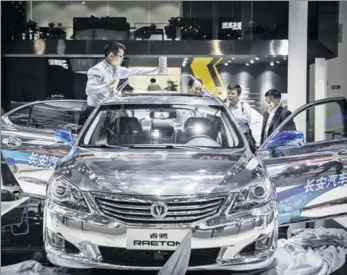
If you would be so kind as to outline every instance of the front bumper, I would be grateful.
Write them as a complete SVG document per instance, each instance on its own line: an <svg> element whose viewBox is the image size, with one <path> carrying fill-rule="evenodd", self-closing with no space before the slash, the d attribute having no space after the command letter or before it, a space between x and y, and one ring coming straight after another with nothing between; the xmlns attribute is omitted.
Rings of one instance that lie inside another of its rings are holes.
<svg viewBox="0 0 347 275"><path fill-rule="evenodd" d="M132 250L127 250L127 230L133 228L118 221L99 214L86 214L59 206L47 198L44 217L44 244L48 260L55 265L73 268L98 268L132 270L159 270L174 251ZM277 244L277 214L275 210L275 202L271 202L265 206L245 213L222 218L215 218L190 228L184 228L192 232L190 260L188 270L232 270L237 271L263 269L269 267L274 260L274 254ZM267 244L260 250L256 250L256 245L262 240L267 240ZM157 230L157 226L152 229Z"/></svg>

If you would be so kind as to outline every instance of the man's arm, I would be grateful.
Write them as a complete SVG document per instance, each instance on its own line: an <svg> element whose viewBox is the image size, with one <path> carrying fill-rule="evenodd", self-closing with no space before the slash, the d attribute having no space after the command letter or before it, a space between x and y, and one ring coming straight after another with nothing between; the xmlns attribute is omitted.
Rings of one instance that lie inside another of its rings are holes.
<svg viewBox="0 0 347 275"><path fill-rule="evenodd" d="M120 75L119 73L120 79L126 79L136 75L157 75L158 73L158 68L152 69L147 69L149 68L143 69L131 69L123 67L121 67L119 68L120 72Z"/></svg>
<svg viewBox="0 0 347 275"><path fill-rule="evenodd" d="M283 130L294 130L294 131L296 130L296 126L294 121L292 120L290 120L290 121L285 124L287 125L285 125ZM282 122L289 117L292 113L288 110L286 110L284 117L282 121Z"/></svg>
<svg viewBox="0 0 347 275"><path fill-rule="evenodd" d="M87 74L88 78L87 84L86 87L86 94L91 97L102 94L105 98L106 97L110 95L112 91L111 87L113 83L102 83L103 78L102 74L97 68L93 67L89 69Z"/></svg>

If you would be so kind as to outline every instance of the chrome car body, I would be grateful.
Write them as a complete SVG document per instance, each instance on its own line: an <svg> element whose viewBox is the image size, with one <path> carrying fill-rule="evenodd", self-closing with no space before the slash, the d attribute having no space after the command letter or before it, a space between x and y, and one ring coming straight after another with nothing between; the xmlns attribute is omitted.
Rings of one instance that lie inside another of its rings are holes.
<svg viewBox="0 0 347 275"><path fill-rule="evenodd" d="M2 131L2 153L13 171L24 192L45 197L43 236L48 259L54 264L74 268L110 268L132 270L159 270L172 254L186 235L191 232L191 250L188 270L248 270L265 268L273 262L277 243L278 223L285 224L347 214L347 193L344 184L346 157L346 139L279 148L283 154L272 154L273 148L265 148L266 144L273 144L274 133L256 155L252 154L231 113L226 110L234 126L236 136L241 140L239 146L224 149L194 147L170 148L157 144L152 147L131 148L99 146L90 147L81 145L91 126L96 120L100 107L90 116L75 142L73 137L57 140L55 136L40 135L40 129L28 129L18 132L18 126L8 124ZM106 102L105 105L139 105L154 102L159 105L185 104L225 107L224 103L213 97L195 97L187 95L155 95L127 96ZM330 175L337 162L342 163L342 170L337 171L337 181L319 192L306 192L310 182ZM328 102L338 102L345 118L347 107L346 99L336 98L308 104L292 114L287 121L314 104L324 104ZM308 166L314 162L310 173L295 175L297 167ZM280 173L293 166L293 172L283 177ZM260 198L257 190L258 186L262 189Z"/></svg>

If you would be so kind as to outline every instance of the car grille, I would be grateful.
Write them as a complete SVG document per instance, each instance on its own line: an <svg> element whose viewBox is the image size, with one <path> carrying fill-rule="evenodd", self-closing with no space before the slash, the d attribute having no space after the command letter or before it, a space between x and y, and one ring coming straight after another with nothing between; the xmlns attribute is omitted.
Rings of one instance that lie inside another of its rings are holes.
<svg viewBox="0 0 347 275"><path fill-rule="evenodd" d="M170 257L175 251L164 251L142 250L128 250L124 248L100 247L99 246L99 250L105 263L116 265L128 266L151 267L159 267L163 266ZM215 264L220 250L220 248L205 248L203 249L192 249L190 255L189 266L199 266L210 265Z"/></svg>
<svg viewBox="0 0 347 275"><path fill-rule="evenodd" d="M121 196L105 196L95 195L95 200L103 213L108 216L112 217L127 223L136 224L142 224L146 223L153 224L183 224L192 223L217 214L226 198L225 196L197 197L190 197L160 198L160 201L164 203L167 207L167 212L165 217L158 218L152 215L151 206L159 201L158 198L145 197L145 198Z"/></svg>

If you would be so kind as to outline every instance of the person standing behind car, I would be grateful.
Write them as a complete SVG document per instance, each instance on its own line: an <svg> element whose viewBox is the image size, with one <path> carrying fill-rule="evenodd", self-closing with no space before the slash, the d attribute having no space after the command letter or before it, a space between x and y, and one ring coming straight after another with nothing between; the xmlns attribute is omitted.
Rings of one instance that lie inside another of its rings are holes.
<svg viewBox="0 0 347 275"><path fill-rule="evenodd" d="M276 89L269 89L265 94L265 100L268 105L268 110L264 112L263 120L261 136L261 144L268 138L285 119L291 115L291 112L285 107L281 106L281 92ZM296 124L292 121L287 124L283 130L294 130L296 129L295 125Z"/></svg>
<svg viewBox="0 0 347 275"><path fill-rule="evenodd" d="M256 150L256 143L252 134L252 131L250 127L251 119L251 109L250 105L246 102L240 100L242 89L240 85L235 83L236 84L230 84L227 88L227 105L234 116L246 137L252 151L255 152Z"/></svg>
<svg viewBox="0 0 347 275"><path fill-rule="evenodd" d="M121 67L122 62L123 62L125 46L119 42L111 41L106 46L104 50L105 59L89 69L87 74L88 78L87 84L86 86L87 102L86 119L95 108L106 99L112 95L114 91L116 91L120 79L127 79L135 75L146 75L155 74L158 72L158 68L154 69L143 69L137 70Z"/></svg>
<svg viewBox="0 0 347 275"><path fill-rule="evenodd" d="M195 93L200 94L204 96L208 95L209 93L207 89L203 86L203 83L201 79L195 78L193 79L191 79L188 84L188 93Z"/></svg>
<svg viewBox="0 0 347 275"><path fill-rule="evenodd" d="M159 84L156 83L156 79L155 78L151 78L150 81L150 83L147 88L147 91L162 91L162 90Z"/></svg>

